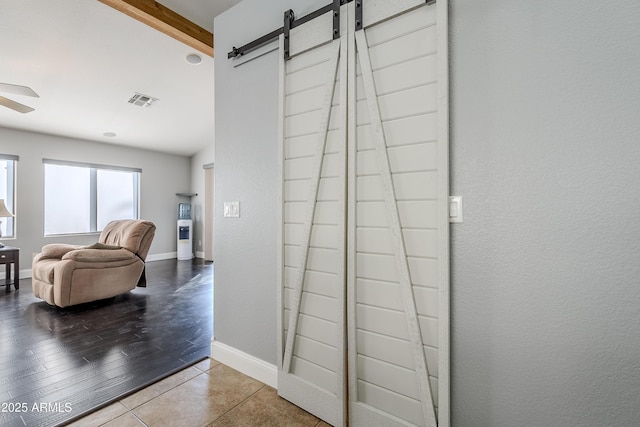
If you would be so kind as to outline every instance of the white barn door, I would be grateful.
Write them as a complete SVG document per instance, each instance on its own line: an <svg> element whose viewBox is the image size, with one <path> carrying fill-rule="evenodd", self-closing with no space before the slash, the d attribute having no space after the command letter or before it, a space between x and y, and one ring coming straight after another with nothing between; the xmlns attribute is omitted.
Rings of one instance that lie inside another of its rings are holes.
<svg viewBox="0 0 640 427"><path fill-rule="evenodd" d="M278 389L280 395L334 425L344 425L346 405L345 339L345 296L346 236L345 231L346 193L346 86L340 83L346 81L346 38L333 40L333 13L330 12L290 31L290 59L281 61L281 99L282 223L281 272L282 294L280 359ZM281 35L281 55L285 42Z"/></svg>
<svg viewBox="0 0 640 427"><path fill-rule="evenodd" d="M282 236L280 256L281 284L279 394L333 425L449 425L448 250L448 146L446 20L446 1L440 0L437 5L415 0L355 0L341 7L341 38L332 41L332 11L291 30L289 60L281 60L281 86Z"/></svg>
<svg viewBox="0 0 640 427"><path fill-rule="evenodd" d="M447 20L438 15L447 2L438 1L440 7L413 0L393 1L364 0L362 29L349 33L349 151L348 270L349 418L351 425L416 425L425 426L448 425L448 241L448 166L446 52L440 52L438 24Z"/></svg>

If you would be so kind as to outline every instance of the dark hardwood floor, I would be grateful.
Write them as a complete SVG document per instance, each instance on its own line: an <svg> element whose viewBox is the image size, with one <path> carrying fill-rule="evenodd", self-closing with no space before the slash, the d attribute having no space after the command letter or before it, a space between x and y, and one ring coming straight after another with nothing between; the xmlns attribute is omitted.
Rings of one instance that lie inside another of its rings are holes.
<svg viewBox="0 0 640 427"><path fill-rule="evenodd" d="M31 279L21 279L19 290L0 288L0 406L0 426L51 426L62 425L169 375L209 356L213 326L213 263L167 260L147 263L147 287L107 300L61 309L34 297L31 291Z"/></svg>

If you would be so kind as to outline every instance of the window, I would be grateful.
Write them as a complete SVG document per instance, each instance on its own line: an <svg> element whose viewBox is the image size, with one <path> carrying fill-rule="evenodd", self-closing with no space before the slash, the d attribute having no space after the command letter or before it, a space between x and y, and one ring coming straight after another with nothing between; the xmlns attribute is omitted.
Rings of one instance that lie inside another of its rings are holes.
<svg viewBox="0 0 640 427"><path fill-rule="evenodd" d="M11 213L15 214L15 172L18 156L0 154L0 199L4 199L6 207ZM1 236L10 238L15 237L14 222L14 218L10 217L5 218L0 218L0 226Z"/></svg>
<svg viewBox="0 0 640 427"><path fill-rule="evenodd" d="M109 221L119 219L137 219L139 211L138 195L140 170L128 168L50 160L45 159L45 235L74 234L100 232Z"/></svg>

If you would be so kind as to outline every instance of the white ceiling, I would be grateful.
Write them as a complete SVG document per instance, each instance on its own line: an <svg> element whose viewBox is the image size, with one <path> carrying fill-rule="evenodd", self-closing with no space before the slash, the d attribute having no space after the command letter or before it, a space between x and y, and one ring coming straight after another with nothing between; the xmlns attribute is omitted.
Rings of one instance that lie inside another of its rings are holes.
<svg viewBox="0 0 640 427"><path fill-rule="evenodd" d="M142 148L189 156L194 154L213 142L214 135L213 58L201 54L203 62L194 66L186 62L185 56L197 51L95 0L0 0L0 82L29 86L39 94L39 98L2 93L6 97L35 108L33 112L22 114L0 106L0 127L5 127ZM213 18L241 0L162 0L162 4L212 32ZM159 99L150 107L137 107L127 102L137 92ZM104 132L113 132L118 135L110 138L104 136Z"/></svg>

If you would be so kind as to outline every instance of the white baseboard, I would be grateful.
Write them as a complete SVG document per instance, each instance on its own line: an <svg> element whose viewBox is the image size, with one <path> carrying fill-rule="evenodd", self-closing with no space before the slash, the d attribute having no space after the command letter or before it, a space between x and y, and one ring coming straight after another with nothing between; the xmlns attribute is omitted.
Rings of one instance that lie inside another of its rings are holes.
<svg viewBox="0 0 640 427"><path fill-rule="evenodd" d="M177 252L168 252L170 253L151 254L147 255L146 260L147 261L157 261L162 260L173 259L177 258Z"/></svg>
<svg viewBox="0 0 640 427"><path fill-rule="evenodd" d="M211 351L212 358L228 366L270 386L277 389L278 375L276 366L215 340L212 340Z"/></svg>

